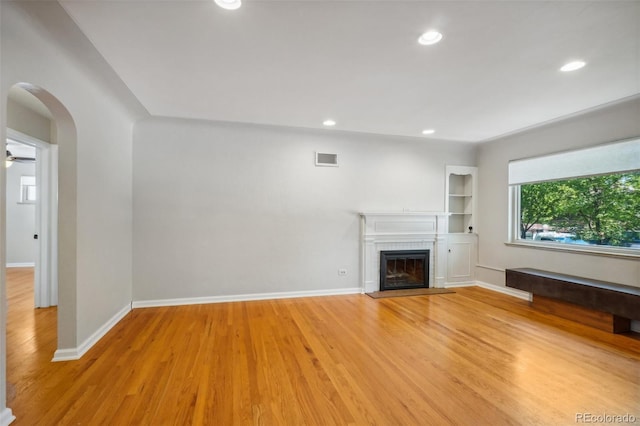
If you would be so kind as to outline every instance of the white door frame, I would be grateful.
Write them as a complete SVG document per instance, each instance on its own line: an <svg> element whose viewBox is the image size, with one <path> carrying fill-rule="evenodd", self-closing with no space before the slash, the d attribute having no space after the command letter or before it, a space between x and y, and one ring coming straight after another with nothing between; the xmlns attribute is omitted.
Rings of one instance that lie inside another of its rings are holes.
<svg viewBox="0 0 640 426"><path fill-rule="evenodd" d="M57 216L58 208L57 204L58 172L58 146L43 141L7 127L7 138L36 148L36 227L35 231L38 236L35 260L34 281L34 302L36 308L41 308L58 305L57 239Z"/></svg>

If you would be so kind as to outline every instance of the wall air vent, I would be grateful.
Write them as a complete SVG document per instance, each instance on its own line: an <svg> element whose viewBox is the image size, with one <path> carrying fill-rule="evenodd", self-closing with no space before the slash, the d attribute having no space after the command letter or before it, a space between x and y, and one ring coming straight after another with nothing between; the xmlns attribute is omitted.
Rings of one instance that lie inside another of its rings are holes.
<svg viewBox="0 0 640 426"><path fill-rule="evenodd" d="M325 153L315 152L315 166L323 166L338 167L338 154Z"/></svg>

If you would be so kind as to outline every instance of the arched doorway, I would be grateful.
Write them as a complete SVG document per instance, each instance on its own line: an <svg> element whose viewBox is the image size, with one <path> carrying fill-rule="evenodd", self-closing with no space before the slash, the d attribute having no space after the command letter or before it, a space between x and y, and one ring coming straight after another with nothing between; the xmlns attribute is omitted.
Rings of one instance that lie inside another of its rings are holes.
<svg viewBox="0 0 640 426"><path fill-rule="evenodd" d="M58 348L76 347L76 307L75 303L76 295L76 189L77 185L76 172L76 144L77 136L75 124L68 110L55 96L44 89L32 84L22 82L15 85L27 91L45 105L52 115L55 125L51 133L51 143L58 145L59 154L58 159L58 257L57 261L58 277Z"/></svg>
<svg viewBox="0 0 640 426"><path fill-rule="evenodd" d="M57 186L57 209L50 210L47 219L49 226L47 238L49 249L49 277L53 276L58 278L57 299L55 294L50 294L49 303L57 301L57 352L62 348L75 347L77 330L76 315L76 160L76 129L74 121L66 108L54 95L42 88L29 83L17 83L13 87L26 91L45 106L53 119L51 129L51 144L58 147L57 179L50 183L53 187ZM6 307L6 283L2 281L2 302ZM3 277L6 275L5 263L0 266ZM3 343L3 360L7 359L6 347ZM3 128L5 137L11 132ZM51 289L51 282L47 281L47 288ZM6 236L6 228L2 230L2 235ZM49 361L53 354L48 353ZM3 383L6 377L3 370Z"/></svg>

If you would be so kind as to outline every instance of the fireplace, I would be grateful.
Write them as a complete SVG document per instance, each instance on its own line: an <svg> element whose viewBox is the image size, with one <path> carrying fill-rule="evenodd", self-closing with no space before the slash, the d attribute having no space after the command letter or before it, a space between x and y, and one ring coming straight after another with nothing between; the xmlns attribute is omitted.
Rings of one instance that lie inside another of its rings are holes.
<svg viewBox="0 0 640 426"><path fill-rule="evenodd" d="M446 235L448 214L433 212L364 212L360 213L361 221L361 250L362 280L361 287L363 293L370 293L382 290L380 273L382 266L380 252L385 251L427 251L428 266L425 264L425 283L422 287L444 287L447 268L447 240Z"/></svg>
<svg viewBox="0 0 640 426"><path fill-rule="evenodd" d="M380 291L399 289L429 288L429 266L430 250L388 250L386 251L380 251Z"/></svg>

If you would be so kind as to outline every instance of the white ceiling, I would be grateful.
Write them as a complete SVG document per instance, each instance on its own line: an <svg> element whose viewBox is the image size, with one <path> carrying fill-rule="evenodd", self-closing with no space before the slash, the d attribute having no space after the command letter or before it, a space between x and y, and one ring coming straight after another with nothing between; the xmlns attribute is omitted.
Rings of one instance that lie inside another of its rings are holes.
<svg viewBox="0 0 640 426"><path fill-rule="evenodd" d="M477 142L483 141L640 93L640 1L304 1L244 0L241 9L231 11L218 8L212 0L146 1L60 1L62 5L137 98L152 115L315 128L322 128L322 120L333 117L338 123L335 129L372 133L421 137L421 130L432 127L437 131L429 138ZM415 42L421 33L434 27L445 35L439 44L427 47ZM587 67L572 73L559 73L560 66L573 58L587 61Z"/></svg>

